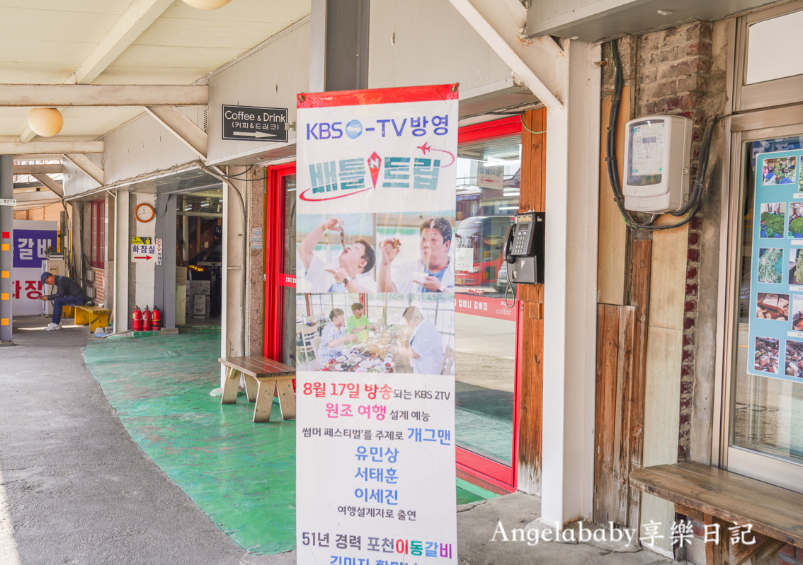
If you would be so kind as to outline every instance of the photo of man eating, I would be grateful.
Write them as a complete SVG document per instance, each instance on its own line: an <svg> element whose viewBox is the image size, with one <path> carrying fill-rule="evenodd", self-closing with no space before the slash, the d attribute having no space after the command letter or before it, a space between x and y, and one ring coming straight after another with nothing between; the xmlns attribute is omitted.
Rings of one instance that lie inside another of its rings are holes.
<svg viewBox="0 0 803 565"><path fill-rule="evenodd" d="M393 272L392 264L400 252L399 239L388 239L380 244L380 258L378 270L378 287L380 292L422 293L431 292L454 292L454 270L449 253L451 246L453 232L449 220L443 217L433 217L423 222L420 226L419 259Z"/></svg>
<svg viewBox="0 0 803 565"><path fill-rule="evenodd" d="M308 233L298 247L298 254L305 270L304 277L310 287L304 292L315 293L335 293L340 292L365 293L376 292L376 283L369 274L375 263L375 251L365 239L359 239L346 247L343 235L344 220L337 218L331 218L324 221ZM338 233L344 248L335 263L327 264L313 252L326 231Z"/></svg>

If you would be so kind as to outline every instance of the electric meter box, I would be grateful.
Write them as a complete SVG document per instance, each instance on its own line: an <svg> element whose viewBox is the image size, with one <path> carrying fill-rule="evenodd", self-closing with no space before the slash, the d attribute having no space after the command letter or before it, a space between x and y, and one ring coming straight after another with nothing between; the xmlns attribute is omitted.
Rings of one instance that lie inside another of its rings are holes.
<svg viewBox="0 0 803 565"><path fill-rule="evenodd" d="M624 206L627 210L650 213L661 213L677 211L687 203L689 192L689 176L692 130L692 120L681 116L648 116L629 121L626 125L625 162L622 188L624 198Z"/></svg>

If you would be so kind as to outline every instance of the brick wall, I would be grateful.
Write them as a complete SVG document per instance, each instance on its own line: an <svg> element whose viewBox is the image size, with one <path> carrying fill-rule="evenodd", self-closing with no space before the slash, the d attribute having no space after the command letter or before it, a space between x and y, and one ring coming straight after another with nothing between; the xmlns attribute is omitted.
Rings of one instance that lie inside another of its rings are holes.
<svg viewBox="0 0 803 565"><path fill-rule="evenodd" d="M99 268L91 267L91 271L93 272L93 281L91 284L95 291L94 301L99 305L103 305L105 302L105 281L104 270Z"/></svg>
<svg viewBox="0 0 803 565"><path fill-rule="evenodd" d="M712 48L713 26L710 22L695 22L678 27L644 35L639 42L639 70L638 115L673 114L690 118L693 122L691 157L691 183L696 177L702 139L706 122L712 117L705 104L712 65ZM678 444L678 461L685 461L689 459L696 358L696 334L701 233L704 220L702 212L698 213L689 225L683 329L683 348L681 372L680 417Z"/></svg>

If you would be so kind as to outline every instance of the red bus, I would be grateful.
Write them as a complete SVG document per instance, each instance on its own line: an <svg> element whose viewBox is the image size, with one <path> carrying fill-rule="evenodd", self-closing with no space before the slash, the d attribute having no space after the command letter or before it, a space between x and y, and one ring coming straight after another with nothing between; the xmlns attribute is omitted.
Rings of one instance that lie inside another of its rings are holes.
<svg viewBox="0 0 803 565"><path fill-rule="evenodd" d="M465 286L474 287L483 286L491 288L496 286L499 269L503 263L502 248L507 230L513 221L514 216L480 216L470 217L460 222L456 228L454 240L455 258L455 286Z"/></svg>

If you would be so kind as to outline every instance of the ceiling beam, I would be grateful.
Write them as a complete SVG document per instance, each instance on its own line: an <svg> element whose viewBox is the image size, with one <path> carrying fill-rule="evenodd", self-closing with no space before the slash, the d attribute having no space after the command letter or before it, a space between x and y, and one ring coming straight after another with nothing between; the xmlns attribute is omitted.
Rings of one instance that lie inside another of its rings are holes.
<svg viewBox="0 0 803 565"><path fill-rule="evenodd" d="M73 84L68 85L36 84L25 85L9 84L0 84L0 107L60 107L83 106L143 106L166 105L174 106L195 105L208 105L208 86L204 85L95 85Z"/></svg>
<svg viewBox="0 0 803 565"><path fill-rule="evenodd" d="M14 164L13 169L13 175L23 175L28 174L32 175L41 174L55 174L64 172L64 166L60 163L56 163L52 164Z"/></svg>
<svg viewBox="0 0 803 565"><path fill-rule="evenodd" d="M79 66L70 78L70 83L76 84L89 84L96 78L121 54L172 4L174 0L134 0L89 55Z"/></svg>
<svg viewBox="0 0 803 565"><path fill-rule="evenodd" d="M29 143L13 142L0 142L0 155L9 155L20 156L25 155L79 153L102 153L104 150L104 141L49 141L47 142L33 142Z"/></svg>
<svg viewBox="0 0 803 565"><path fill-rule="evenodd" d="M102 186L104 183L104 171L84 154L77 154L65 153L65 157L71 161L74 165L80 169L91 178L97 182Z"/></svg>
<svg viewBox="0 0 803 565"><path fill-rule="evenodd" d="M150 114L193 151L205 161L207 157L208 141L207 134L193 121L187 116L174 106L147 106L146 109Z"/></svg>
<svg viewBox="0 0 803 565"><path fill-rule="evenodd" d="M60 202L62 198L55 196L51 191L41 191L37 192L16 193L14 197L18 204L35 203L45 203Z"/></svg>
<svg viewBox="0 0 803 565"><path fill-rule="evenodd" d="M64 195L64 191L62 185L58 183L46 174L34 174L33 176L54 193L62 199Z"/></svg>
<svg viewBox="0 0 803 565"><path fill-rule="evenodd" d="M135 0L131 4L83 62L79 66L66 82L68 84L89 84L96 78L126 49L172 4L173 0ZM28 142L35 138L37 134L27 124L19 137L19 141Z"/></svg>

